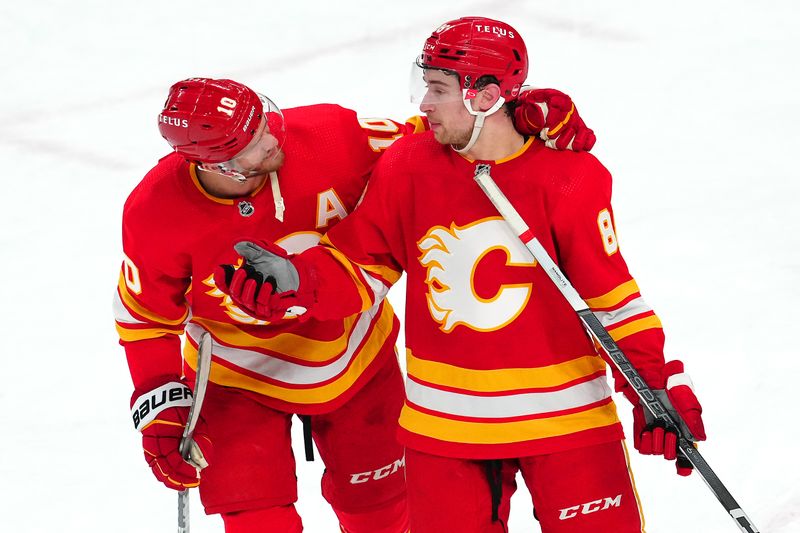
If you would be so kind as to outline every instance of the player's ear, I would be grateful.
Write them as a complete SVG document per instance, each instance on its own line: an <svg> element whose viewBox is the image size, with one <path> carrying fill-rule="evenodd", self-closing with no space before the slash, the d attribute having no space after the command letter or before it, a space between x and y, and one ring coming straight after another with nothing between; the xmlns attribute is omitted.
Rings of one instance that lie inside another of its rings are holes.
<svg viewBox="0 0 800 533"><path fill-rule="evenodd" d="M478 94L478 106L480 111L488 111L497 101L500 98L501 94L499 85L491 83L484 87Z"/></svg>

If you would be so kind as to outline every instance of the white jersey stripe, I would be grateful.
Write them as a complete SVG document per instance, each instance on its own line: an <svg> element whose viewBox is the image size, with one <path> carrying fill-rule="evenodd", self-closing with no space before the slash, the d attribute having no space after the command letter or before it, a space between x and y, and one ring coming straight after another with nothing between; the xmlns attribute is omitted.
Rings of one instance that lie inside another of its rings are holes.
<svg viewBox="0 0 800 533"><path fill-rule="evenodd" d="M599 319L603 326L607 328L615 324L637 315L652 311L652 309L647 305L642 297L638 297L628 303L620 308L610 311L594 312L595 316Z"/></svg>
<svg viewBox="0 0 800 533"><path fill-rule="evenodd" d="M118 291L114 291L113 308L113 313L116 321L125 324L148 324L148 322L141 321L132 316L128 310L124 305L121 299Z"/></svg>
<svg viewBox="0 0 800 533"><path fill-rule="evenodd" d="M371 275L371 274L362 268L358 267L362 275L367 282L374 295L374 301L375 305L378 305L388 292L389 288L380 280Z"/></svg>
<svg viewBox="0 0 800 533"><path fill-rule="evenodd" d="M115 290L113 302L113 312L115 319L115 321L124 324L146 324L155 327L177 327L173 325L166 325L150 321L143 321L136 318L132 315L124 304L120 296L118 291ZM183 325L188 324L191 320L192 317L191 308L182 324Z"/></svg>
<svg viewBox="0 0 800 533"><path fill-rule="evenodd" d="M406 384L408 400L421 407L447 414L480 418L504 418L543 414L586 406L610 397L611 392L604 375L590 381L584 382L562 390L547 392L533 392L495 396L480 396L441 390L421 384L411 379L407 379Z"/></svg>
<svg viewBox="0 0 800 533"><path fill-rule="evenodd" d="M241 348L228 347L215 343L213 349L214 356L254 373L291 385L313 385L332 379L344 371L354 356L357 349L366 336L380 306L376 305L360 315L348 339L346 350L336 359L326 366L311 366L295 363L261 353ZM190 323L186 329L186 333L196 342L200 337L204 329L196 323Z"/></svg>

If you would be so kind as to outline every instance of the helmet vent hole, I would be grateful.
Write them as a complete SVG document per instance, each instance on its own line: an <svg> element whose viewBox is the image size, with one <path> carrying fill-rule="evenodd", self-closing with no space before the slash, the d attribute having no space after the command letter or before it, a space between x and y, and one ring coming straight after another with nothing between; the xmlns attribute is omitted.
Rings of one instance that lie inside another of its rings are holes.
<svg viewBox="0 0 800 533"><path fill-rule="evenodd" d="M521 57L519 53L516 49L513 49L513 52L515 57L517 61L521 61Z"/></svg>
<svg viewBox="0 0 800 533"><path fill-rule="evenodd" d="M514 75L516 75L520 73L520 69L516 69L513 74Z"/></svg>
<svg viewBox="0 0 800 533"><path fill-rule="evenodd" d="M455 55L464 56L468 53L464 50L457 50Z"/></svg>
<svg viewBox="0 0 800 533"><path fill-rule="evenodd" d="M208 130L212 129L212 126L208 124L204 124L200 127L203 128L201 129Z"/></svg>

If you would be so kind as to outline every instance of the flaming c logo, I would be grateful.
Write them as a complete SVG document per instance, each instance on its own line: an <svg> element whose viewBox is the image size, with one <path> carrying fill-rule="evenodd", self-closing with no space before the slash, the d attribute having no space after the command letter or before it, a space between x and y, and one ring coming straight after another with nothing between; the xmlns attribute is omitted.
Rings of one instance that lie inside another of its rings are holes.
<svg viewBox="0 0 800 533"><path fill-rule="evenodd" d="M450 332L459 324L477 331L491 331L500 329L511 323L524 309L532 292L532 283L500 284L497 293L491 298L483 298L476 293L474 282L476 270L485 255L494 250L500 250L505 253L507 266L536 266L536 261L499 216L480 220L462 227L451 224L450 228L435 225L418 241L417 246L422 253L419 259L421 265L427 269L426 283L428 287L427 301L430 314L444 332Z"/></svg>

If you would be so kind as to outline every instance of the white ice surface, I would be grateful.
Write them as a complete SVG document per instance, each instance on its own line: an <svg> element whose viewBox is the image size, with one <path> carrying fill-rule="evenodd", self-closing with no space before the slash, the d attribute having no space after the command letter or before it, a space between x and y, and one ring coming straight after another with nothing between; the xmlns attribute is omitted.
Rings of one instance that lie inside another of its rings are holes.
<svg viewBox="0 0 800 533"><path fill-rule="evenodd" d="M120 213L127 194L167 148L157 131L155 119L170 83L191 76L232 77L259 89L284 107L330 101L358 110L362 116L408 117L416 111L407 102L408 67L429 32L446 19L477 14L507 20L525 36L531 57L530 84L560 88L572 95L599 139L594 152L614 174L616 218L621 246L649 304L657 310L667 330L669 355L686 360L702 402L710 441L700 449L731 491L764 533L800 532L799 432L793 409L800 384L797 307L800 290L800 178L797 166L800 78L797 59L800 8L793 0L639 2L633 0L485 1L322 2L100 1L11 0L0 6L0 158L3 167L0 221L0 532L174 532L176 495L156 482L142 461L139 440L128 419L130 380L111 320L110 302L120 260ZM738 530L699 478L678 479L667 462L634 454L632 459L650 533L726 533ZM298 506L310 533L337 532L334 516L318 493L321 464L298 463L301 497ZM526 490L513 498L510 531L535 531ZM204 516L194 495L193 533L222 531L220 518ZM389 295L401 314L403 289L398 286Z"/></svg>

